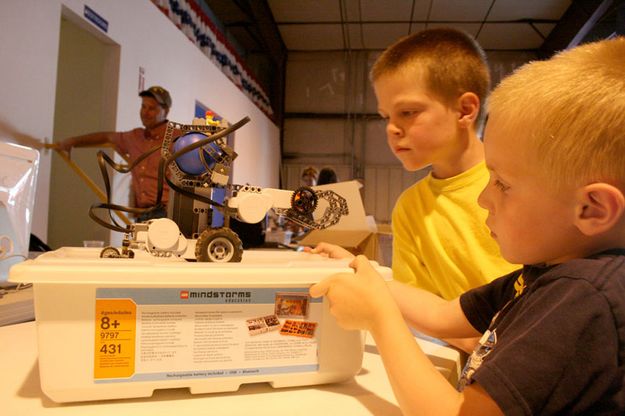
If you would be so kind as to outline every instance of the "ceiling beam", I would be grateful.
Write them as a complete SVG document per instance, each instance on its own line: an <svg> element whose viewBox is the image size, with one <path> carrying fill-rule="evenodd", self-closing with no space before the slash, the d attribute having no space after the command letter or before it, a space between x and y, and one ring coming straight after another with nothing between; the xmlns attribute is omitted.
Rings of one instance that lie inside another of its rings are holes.
<svg viewBox="0 0 625 416"><path fill-rule="evenodd" d="M557 24L537 52L538 57L542 59L547 59L557 52L579 44L584 37L607 11L612 4L614 0L575 0L571 4Z"/></svg>
<svg viewBox="0 0 625 416"><path fill-rule="evenodd" d="M253 72L257 80L268 94L274 114L274 121L281 126L284 110L284 93L286 73L287 50L275 21L267 0L198 0L204 3L219 22L227 37L234 39L239 48L239 52L245 59L247 68Z"/></svg>

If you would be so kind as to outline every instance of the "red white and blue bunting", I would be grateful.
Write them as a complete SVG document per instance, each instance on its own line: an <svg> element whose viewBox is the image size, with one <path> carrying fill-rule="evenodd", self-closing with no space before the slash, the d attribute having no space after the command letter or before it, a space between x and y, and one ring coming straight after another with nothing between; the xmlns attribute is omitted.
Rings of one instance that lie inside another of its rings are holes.
<svg viewBox="0 0 625 416"><path fill-rule="evenodd" d="M264 112L271 117L273 113L268 97L253 76L246 70L239 57L225 39L223 35L201 9L194 0L151 0L212 62L260 108Z"/></svg>

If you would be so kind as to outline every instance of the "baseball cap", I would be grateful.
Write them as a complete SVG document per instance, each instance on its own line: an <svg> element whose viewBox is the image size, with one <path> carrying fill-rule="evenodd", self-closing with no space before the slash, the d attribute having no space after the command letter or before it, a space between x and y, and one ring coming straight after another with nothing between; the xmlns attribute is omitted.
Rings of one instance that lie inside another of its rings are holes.
<svg viewBox="0 0 625 416"><path fill-rule="evenodd" d="M162 87L158 86L153 86L139 93L140 97L148 96L154 98L159 104L165 108L169 109L172 104L172 100L170 95L168 91Z"/></svg>

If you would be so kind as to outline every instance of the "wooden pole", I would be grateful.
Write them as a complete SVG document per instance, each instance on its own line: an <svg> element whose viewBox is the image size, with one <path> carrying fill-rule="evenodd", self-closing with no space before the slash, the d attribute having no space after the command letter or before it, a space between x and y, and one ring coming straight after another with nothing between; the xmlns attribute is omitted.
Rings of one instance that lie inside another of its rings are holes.
<svg viewBox="0 0 625 416"><path fill-rule="evenodd" d="M69 157L67 153L56 148L54 145L46 144L45 147L54 149L56 152L70 167L86 184L97 196L102 202L108 202L105 192L100 189L98 185L73 161ZM126 214L120 211L114 210L115 214L127 225L131 225L131 222L126 215Z"/></svg>

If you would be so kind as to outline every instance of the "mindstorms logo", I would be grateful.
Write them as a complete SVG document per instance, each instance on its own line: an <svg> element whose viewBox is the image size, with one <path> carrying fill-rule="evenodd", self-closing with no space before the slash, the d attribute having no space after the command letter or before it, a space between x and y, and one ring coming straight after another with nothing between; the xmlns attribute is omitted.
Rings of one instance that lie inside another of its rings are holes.
<svg viewBox="0 0 625 416"><path fill-rule="evenodd" d="M248 291L228 290L221 289L219 290L191 291L185 290L180 291L180 299L188 300L189 299L209 299L219 301L225 303L250 303L252 294Z"/></svg>

